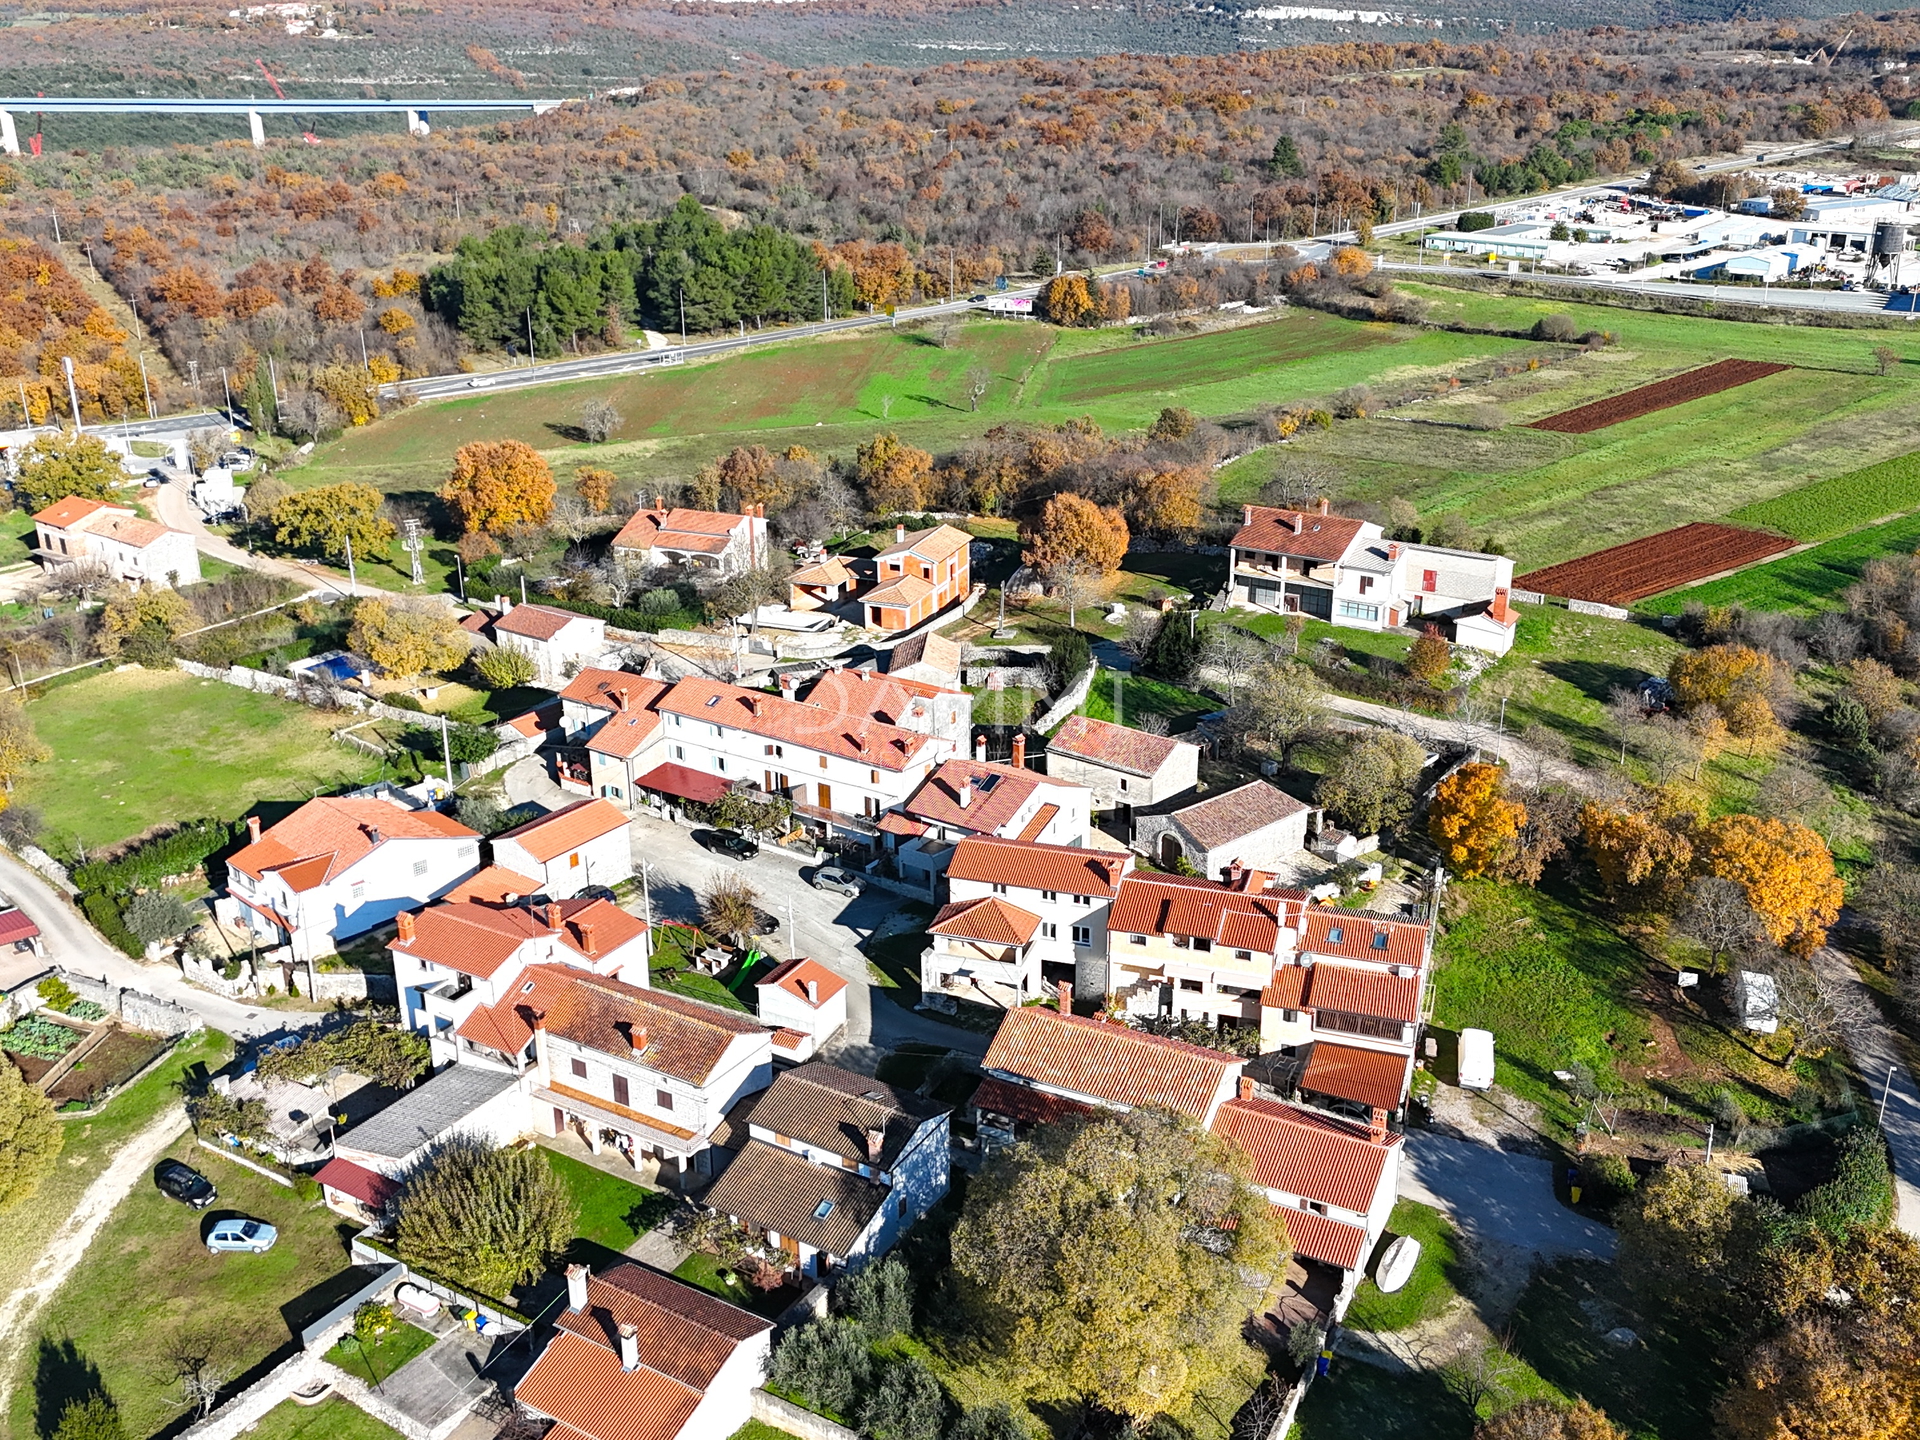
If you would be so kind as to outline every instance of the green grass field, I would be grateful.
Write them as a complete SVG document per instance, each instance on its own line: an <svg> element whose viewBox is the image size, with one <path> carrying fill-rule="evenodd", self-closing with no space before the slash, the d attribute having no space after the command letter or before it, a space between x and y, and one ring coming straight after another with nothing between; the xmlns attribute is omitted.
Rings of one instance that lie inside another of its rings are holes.
<svg viewBox="0 0 1920 1440"><path fill-rule="evenodd" d="M1777 530L1805 542L1830 539L1920 508L1920 454L1911 454L1810 484L1776 498L1741 507L1726 517L1730 523Z"/></svg>
<svg viewBox="0 0 1920 1440"><path fill-rule="evenodd" d="M1794 554L1790 554L1721 579L1678 590L1645 601L1640 608L1651 613L1677 613L1689 602L1805 613L1840 607L1846 588L1854 583L1870 560L1920 549L1920 516L1909 516L1880 525L1872 526Z"/></svg>
<svg viewBox="0 0 1920 1440"><path fill-rule="evenodd" d="M29 1354L9 1412L14 1435L49 1434L66 1402L102 1388L119 1405L130 1440L153 1435L180 1417L166 1356L179 1339L203 1340L237 1378L293 1343L298 1330L355 1287L327 1284L351 1269L346 1243L354 1228L316 1201L301 1201L293 1192L198 1147L188 1133L167 1152L203 1171L219 1187L219 1198L207 1212L195 1212L164 1196L144 1177L115 1211L80 1265L42 1313L38 1348ZM201 1234L216 1218L237 1213L268 1220L279 1228L279 1240L266 1254L208 1254Z"/></svg>
<svg viewBox="0 0 1920 1440"><path fill-rule="evenodd" d="M271 1410L248 1432L252 1440L387 1440L400 1434L337 1395L331 1395L315 1407L301 1407L290 1399Z"/></svg>
<svg viewBox="0 0 1920 1440"><path fill-rule="evenodd" d="M432 1334L404 1321L397 1321L371 1348L363 1348L352 1334L346 1335L327 1352L327 1359L370 1385L377 1384L389 1377L403 1365L429 1348L435 1342Z"/></svg>
<svg viewBox="0 0 1920 1440"><path fill-rule="evenodd" d="M176 671L130 670L96 676L54 689L27 707L27 715L54 758L31 768L18 787L14 800L40 808L49 831L59 840L78 838L93 849L139 833L159 823L205 816L233 819L260 801L298 801L375 778L381 763L368 754L331 741L330 730L341 720L298 704Z"/></svg>
<svg viewBox="0 0 1920 1440"><path fill-rule="evenodd" d="M1347 1325L1375 1331L1398 1331L1441 1314L1458 1294L1458 1259L1453 1226L1439 1210L1402 1197L1396 1203L1387 1226L1393 1236L1412 1236L1422 1247L1412 1275L1399 1291L1382 1294L1371 1278L1363 1279L1346 1316Z"/></svg>
<svg viewBox="0 0 1920 1440"><path fill-rule="evenodd" d="M622 1251L672 1212L677 1202L673 1195L650 1189L545 1147L540 1152L571 1193L580 1210L575 1232L577 1238L612 1251Z"/></svg>

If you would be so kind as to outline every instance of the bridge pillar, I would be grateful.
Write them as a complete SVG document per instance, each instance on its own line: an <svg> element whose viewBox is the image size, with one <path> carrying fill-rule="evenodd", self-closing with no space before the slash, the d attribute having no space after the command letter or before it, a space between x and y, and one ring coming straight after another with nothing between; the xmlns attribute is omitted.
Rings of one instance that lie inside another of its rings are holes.
<svg viewBox="0 0 1920 1440"><path fill-rule="evenodd" d="M263 149L265 145L265 137L263 123L260 114L257 110L249 110L248 117L250 126L252 143L256 149Z"/></svg>
<svg viewBox="0 0 1920 1440"><path fill-rule="evenodd" d="M17 131L12 114L0 109L0 153L17 156L20 152L20 148Z"/></svg>
<svg viewBox="0 0 1920 1440"><path fill-rule="evenodd" d="M412 135L424 138L430 134L430 126L428 114L425 110L417 109L410 109L406 111L408 132Z"/></svg>

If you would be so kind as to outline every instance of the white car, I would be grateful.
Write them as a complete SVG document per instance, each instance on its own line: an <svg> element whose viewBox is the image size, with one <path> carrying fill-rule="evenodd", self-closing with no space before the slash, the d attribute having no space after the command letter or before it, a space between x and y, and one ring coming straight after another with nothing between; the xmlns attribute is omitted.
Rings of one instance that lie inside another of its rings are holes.
<svg viewBox="0 0 1920 1440"><path fill-rule="evenodd" d="M477 376L467 381L467 388L481 389L490 387L497 383L497 377L489 376Z"/></svg>

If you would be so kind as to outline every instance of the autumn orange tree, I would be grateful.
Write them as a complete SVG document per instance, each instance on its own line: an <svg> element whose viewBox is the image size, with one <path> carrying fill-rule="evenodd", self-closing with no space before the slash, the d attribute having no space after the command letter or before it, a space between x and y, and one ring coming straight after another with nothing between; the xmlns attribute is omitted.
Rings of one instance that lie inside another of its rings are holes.
<svg viewBox="0 0 1920 1440"><path fill-rule="evenodd" d="M1905 1440L1920 1431L1920 1368L1910 1336L1902 1345L1877 1336L1845 1331L1833 1323L1816 1318L1802 1318L1748 1349L1740 1377L1715 1407L1720 1433L1728 1440Z"/></svg>
<svg viewBox="0 0 1920 1440"><path fill-rule="evenodd" d="M1511 1405L1477 1427L1473 1440L1628 1440L1628 1432L1610 1420L1604 1412L1583 1399L1576 1400L1569 1408L1545 1399L1533 1399Z"/></svg>
<svg viewBox="0 0 1920 1440"><path fill-rule="evenodd" d="M594 514L605 514L610 509L614 487L617 477L613 472L603 468L590 466L580 466L575 471L575 492L589 507Z"/></svg>
<svg viewBox="0 0 1920 1440"><path fill-rule="evenodd" d="M1043 571L1071 564L1084 566L1103 576L1117 572L1125 556L1130 537L1125 517L1116 509L1102 507L1076 493L1062 492L1049 499L1037 525L1030 531L1024 557L1027 564Z"/></svg>
<svg viewBox="0 0 1920 1440"><path fill-rule="evenodd" d="M1420 684L1436 688L1444 678L1451 664L1451 645L1433 624L1424 626L1409 649L1405 663L1409 677Z"/></svg>
<svg viewBox="0 0 1920 1440"><path fill-rule="evenodd" d="M1766 653L1739 644L1718 644L1680 654L1671 664L1668 679L1682 708L1691 714L1711 707L1725 720L1729 734L1748 741L1750 748L1771 748L1783 737L1770 697L1777 681L1774 661Z"/></svg>
<svg viewBox="0 0 1920 1440"><path fill-rule="evenodd" d="M1476 878L1492 871L1528 819L1524 805L1504 797L1504 772L1496 765L1472 763L1460 767L1437 787L1429 807L1428 833L1456 874L1464 878Z"/></svg>
<svg viewBox="0 0 1920 1440"><path fill-rule="evenodd" d="M1676 903L1691 872L1694 848L1683 824L1648 809L1592 802L1582 809L1579 823L1584 844L1611 902L1618 908L1635 911L1668 909Z"/></svg>
<svg viewBox="0 0 1920 1440"><path fill-rule="evenodd" d="M530 446L519 440L473 441L459 448L451 475L439 493L467 532L504 533L519 526L543 524L551 514L556 488L548 463Z"/></svg>
<svg viewBox="0 0 1920 1440"><path fill-rule="evenodd" d="M1837 917L1845 892L1827 845L1813 830L1796 822L1732 813L1709 822L1698 837L1697 864L1706 872L1738 883L1771 941L1802 956L1824 944L1827 929Z"/></svg>
<svg viewBox="0 0 1920 1440"><path fill-rule="evenodd" d="M933 481L932 455L904 443L893 433L881 433L859 447L856 453L856 477L866 496L869 508L876 516L926 509Z"/></svg>
<svg viewBox="0 0 1920 1440"><path fill-rule="evenodd" d="M1137 475L1128 485L1124 499L1124 510L1132 525L1141 531L1165 535L1190 530L1199 524L1203 513L1203 498L1209 476L1203 466L1184 466L1180 468Z"/></svg>
<svg viewBox="0 0 1920 1440"><path fill-rule="evenodd" d="M1059 275L1047 282L1040 291L1037 308L1046 319L1063 326L1079 326L1098 317L1099 307L1095 294L1090 291L1085 276L1077 274Z"/></svg>

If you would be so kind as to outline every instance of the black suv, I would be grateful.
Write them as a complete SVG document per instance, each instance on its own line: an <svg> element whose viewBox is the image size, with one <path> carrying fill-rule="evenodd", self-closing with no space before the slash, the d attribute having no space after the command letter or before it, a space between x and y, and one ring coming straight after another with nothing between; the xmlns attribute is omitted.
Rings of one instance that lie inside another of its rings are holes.
<svg viewBox="0 0 1920 1440"><path fill-rule="evenodd" d="M204 1175L178 1160L166 1159L155 1169L154 1180L157 1188L164 1194L197 1210L208 1208L217 1197L216 1187Z"/></svg>
<svg viewBox="0 0 1920 1440"><path fill-rule="evenodd" d="M712 852L725 854L742 860L756 858L761 848L755 840L737 831L722 829L702 832L694 837L702 846Z"/></svg>

